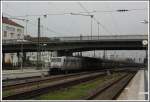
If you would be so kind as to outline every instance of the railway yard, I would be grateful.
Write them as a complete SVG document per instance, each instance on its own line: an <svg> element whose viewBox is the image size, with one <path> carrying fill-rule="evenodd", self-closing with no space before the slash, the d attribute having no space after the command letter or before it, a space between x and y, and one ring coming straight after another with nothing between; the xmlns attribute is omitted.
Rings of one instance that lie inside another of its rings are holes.
<svg viewBox="0 0 150 102"><path fill-rule="evenodd" d="M3 100L114 100L121 99L119 100L128 99L137 99L137 97L142 97L143 101L144 100L145 94L145 90L137 90L140 89L144 89L145 86L140 87L142 86L140 84L146 83L144 82L136 82L139 81L144 80L144 78L138 77L140 72L144 74L139 75L141 76L146 74L140 71L144 69L144 64L141 64L133 62L122 61L103 59L88 57L65 56L61 56L63 57L52 57L50 67L45 70L34 70L28 69L24 70L8 71L3 72L2 95ZM129 86L134 86L138 87L136 88L129 87L128 85L133 78L133 85ZM134 95L136 97L130 98L132 95L132 91L135 92ZM122 93L126 93L131 96L129 96L123 97L126 95L122 95ZM131 92L130 91L128 94L125 89L129 89L130 88ZM140 94L141 95L136 95L136 93Z"/></svg>
<svg viewBox="0 0 150 102"><path fill-rule="evenodd" d="M44 76L36 76L17 79L11 79L3 80L2 92L2 96L3 100L118 100L116 99L122 100L127 98L128 97L123 97L122 94L128 85L129 83L136 84L131 80L139 80L135 77L142 71L135 69L110 69L110 70L90 71L79 72L73 73L56 75ZM145 99L143 97L142 95L137 97L142 97L141 99Z"/></svg>
<svg viewBox="0 0 150 102"><path fill-rule="evenodd" d="M36 0L33 2L1 2L2 9L1 18L1 43L1 101L11 101L9 102L18 101L40 101L38 102L47 101L99 101L128 101L142 101L149 101L149 49L149 11L149 2L146 0L143 2L131 2L125 1L121 2L101 1L103 2L92 1L88 2L84 1L76 1L70 2L71 1L58 2L52 1L37 2Z"/></svg>

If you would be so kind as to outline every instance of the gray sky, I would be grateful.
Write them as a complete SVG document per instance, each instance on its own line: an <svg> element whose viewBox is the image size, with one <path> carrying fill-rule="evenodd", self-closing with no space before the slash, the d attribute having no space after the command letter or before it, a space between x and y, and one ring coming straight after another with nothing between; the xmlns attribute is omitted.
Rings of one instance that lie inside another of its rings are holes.
<svg viewBox="0 0 150 102"><path fill-rule="evenodd" d="M148 30L147 25L140 23L140 21L145 19L148 20L148 8L147 2L80 2L88 11L92 11L94 10L99 11L101 12L91 13L92 14L93 14L95 18L99 20L101 24L103 24L108 31L104 30L100 25L100 34L103 35L110 35L115 34L119 35L124 34L146 34L148 33L147 28ZM41 22L43 26L44 24L44 28L45 29L41 28L42 32L42 36L52 37L57 36L73 36L71 35L77 36L81 34L84 35L90 35L90 26L91 20L89 16L85 16L75 15L65 14L67 15L48 15L47 18L41 17ZM3 15L9 16L7 15L16 16L35 15L52 14L69 13L71 12L76 13L81 12L85 12L85 11L80 5L78 2L3 2ZM28 16L27 19L29 19L28 27L27 32L33 36L37 36L37 18L40 16ZM97 24L94 20L93 23L93 35L97 35L98 29ZM133 10L129 12L115 12L114 11L119 9L144 9L142 10ZM19 21L17 19L17 23L18 22L25 26L25 22ZM104 12L106 11L113 11L113 12ZM48 26L49 30L46 29Z"/></svg>
<svg viewBox="0 0 150 102"><path fill-rule="evenodd" d="M99 11L101 12L92 13L96 19L98 19L102 25L103 24L108 31L104 30L100 25L100 34L103 35L112 35L112 34L116 35L133 34L131 35L138 34L148 34L148 29L147 25L140 22L141 21L145 19L148 20L148 6L147 2L120 2L116 1L118 2L80 2L88 11L92 11L94 10ZM50 14L71 13L85 12L85 11L80 5L78 2L3 2L2 8L3 10L3 15L5 15L9 17L14 16L36 15ZM50 37L71 36L78 36L81 34L87 36L85 35L90 35L90 26L91 20L89 16L84 16L65 14L67 15L49 15L45 18L41 16L41 23L45 28L49 28L49 30L43 29L42 27L42 36ZM32 36L37 36L37 18L40 16L29 16L24 18L29 19L29 20L27 28L28 33ZM145 52L143 51L129 51L131 52L123 51L118 52L120 53L116 53L121 57L134 57L138 59L139 57L144 58L145 56ZM98 29L97 23L93 20L93 35L97 35ZM114 12L114 11L119 9L131 9L131 11L127 12ZM19 23L25 26L25 22L15 20ZM116 52L110 51L109 50L108 55L113 54ZM99 52L98 55L96 56L99 56Z"/></svg>

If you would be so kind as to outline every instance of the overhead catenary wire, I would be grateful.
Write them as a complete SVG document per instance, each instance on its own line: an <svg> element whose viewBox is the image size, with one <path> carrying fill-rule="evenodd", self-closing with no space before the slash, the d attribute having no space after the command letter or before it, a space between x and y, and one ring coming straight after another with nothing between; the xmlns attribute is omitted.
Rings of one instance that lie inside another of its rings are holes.
<svg viewBox="0 0 150 102"><path fill-rule="evenodd" d="M18 17L14 16L10 15L11 14L3 13L9 16L8 18L11 19L20 20L25 21L29 20L24 18L20 18L17 16ZM62 33L61 33L51 29L52 28L46 27L43 25L39 25L43 27L43 29L44 29L50 32L57 34L64 34ZM38 25L35 23L28 22L28 24L35 26L34 27ZM28 16L27 14L26 16Z"/></svg>
<svg viewBox="0 0 150 102"><path fill-rule="evenodd" d="M24 18L25 17L40 17L46 15L44 16L49 15L55 15L53 16L58 15L69 15L72 13L70 12L62 12L58 13L51 13L39 14L27 15L13 16L14 18L18 18L18 21L20 18L20 20ZM75 13L81 13L86 14L89 13L87 14L101 13L113 13L118 11L116 10L92 10L90 11L85 8L79 1L78 3L80 6L80 8L81 6L84 11L79 11ZM95 18L95 16L93 17L96 22L98 23L99 22L102 28L106 31L111 34L111 32L104 26L106 25L104 25ZM125 10L132 11L136 11L147 10L147 8L142 8L138 9L134 8L132 9L127 9ZM52 31L54 33L55 33L57 32L51 29L49 30Z"/></svg>
<svg viewBox="0 0 150 102"><path fill-rule="evenodd" d="M110 12L109 14L111 15L112 21L114 23L112 23L114 27L116 34L115 35L121 34L120 28L119 28L117 20L115 18L114 13ZM109 4L108 5L107 3L106 8L111 8ZM117 29L116 30L116 28L117 28Z"/></svg>
<svg viewBox="0 0 150 102"><path fill-rule="evenodd" d="M148 10L145 8L137 9L133 8L135 9L125 9L111 10L95 10L89 11L79 2L77 3L81 6L79 7L83 7L81 8L85 10L86 11L79 11L75 13L111 13L115 12L113 13L118 12L118 10L122 10L135 11ZM25 17L27 16L30 17L28 16L33 17L31 16L35 17L39 17L45 15L55 15L53 16L58 15L66 15L71 13L73 12L62 12L61 10L61 13L48 13L40 14L36 14L28 15L30 14L25 15L21 15L15 16L13 17ZM57 12L58 12L58 11L57 10ZM60 11L59 10L59 12L60 12Z"/></svg>
<svg viewBox="0 0 150 102"><path fill-rule="evenodd" d="M131 12L132 11L142 11L140 10L144 11L142 10L148 10L146 8L143 8L139 9L123 9L111 10L94 10L90 12L95 13L115 13L119 11L120 10L126 10Z"/></svg>
<svg viewBox="0 0 150 102"><path fill-rule="evenodd" d="M106 31L111 34L112 34L100 21L95 18L95 16L93 16L93 19L97 22L95 23L99 23L100 26ZM90 12L79 2L78 1L78 5L85 11L90 15L92 13Z"/></svg>

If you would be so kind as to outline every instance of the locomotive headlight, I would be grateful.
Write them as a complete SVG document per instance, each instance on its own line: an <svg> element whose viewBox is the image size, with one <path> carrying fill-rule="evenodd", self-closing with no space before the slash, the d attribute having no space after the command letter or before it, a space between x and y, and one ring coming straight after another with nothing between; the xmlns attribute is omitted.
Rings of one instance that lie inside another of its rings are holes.
<svg viewBox="0 0 150 102"><path fill-rule="evenodd" d="M142 43L143 45L147 45L148 43L148 41L147 40L143 40Z"/></svg>

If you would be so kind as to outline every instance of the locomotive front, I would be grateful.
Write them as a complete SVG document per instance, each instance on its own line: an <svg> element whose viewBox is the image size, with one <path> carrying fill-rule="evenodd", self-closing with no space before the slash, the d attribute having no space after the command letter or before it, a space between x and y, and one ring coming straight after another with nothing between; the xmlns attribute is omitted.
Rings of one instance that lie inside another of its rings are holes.
<svg viewBox="0 0 150 102"><path fill-rule="evenodd" d="M57 73L61 71L63 67L63 61L64 57L52 57L51 60L51 65L49 69L49 71L52 75L52 73Z"/></svg>

